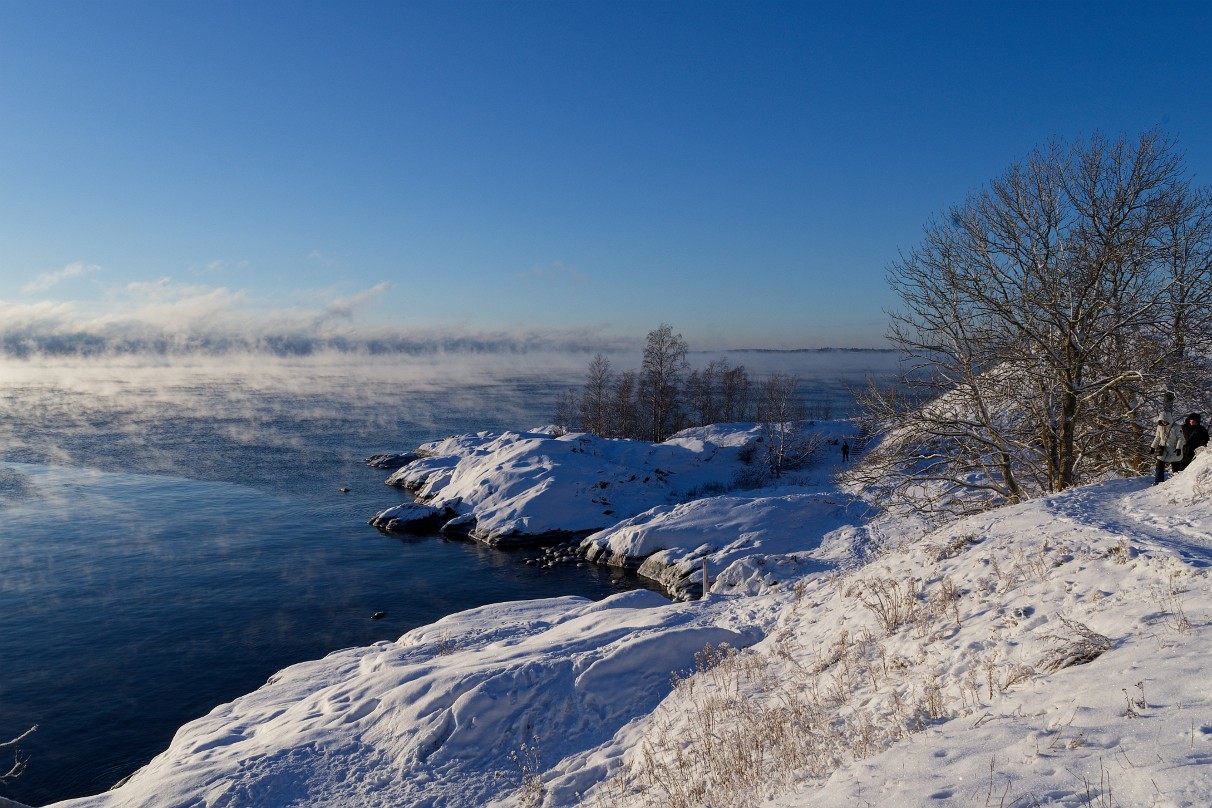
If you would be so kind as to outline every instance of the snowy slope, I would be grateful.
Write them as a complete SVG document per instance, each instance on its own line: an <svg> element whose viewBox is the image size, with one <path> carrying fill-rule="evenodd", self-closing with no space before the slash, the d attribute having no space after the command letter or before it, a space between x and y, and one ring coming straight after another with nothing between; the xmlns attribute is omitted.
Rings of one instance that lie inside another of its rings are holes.
<svg viewBox="0 0 1212 808"><path fill-rule="evenodd" d="M687 555L720 553L746 535L753 552L720 559L711 596L704 600L672 604L651 593L631 592L595 604L576 598L504 604L455 615L389 643L344 651L284 670L264 687L182 728L167 751L113 792L65 804L80 806L700 805L1079 806L1206 806L1212 803L1212 690L1206 671L1212 645L1212 454L1159 488L1142 479L1112 481L974 516L932 532L901 518L872 521L826 486L823 468L801 480L803 486L664 507L598 538L607 541L674 545Z"/></svg>

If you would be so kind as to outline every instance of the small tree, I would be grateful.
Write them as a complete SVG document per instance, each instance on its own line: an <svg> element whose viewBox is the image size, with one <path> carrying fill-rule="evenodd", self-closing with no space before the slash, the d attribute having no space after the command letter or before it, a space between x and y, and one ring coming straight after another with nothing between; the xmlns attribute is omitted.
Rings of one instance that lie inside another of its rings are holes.
<svg viewBox="0 0 1212 808"><path fill-rule="evenodd" d="M648 422L648 436L654 442L660 442L678 429L680 420L679 403L682 380L687 368L686 356L688 352L687 343L680 334L674 334L670 325L663 323L657 328L650 332L647 337L639 379L639 392Z"/></svg>
<svg viewBox="0 0 1212 808"><path fill-rule="evenodd" d="M785 471L801 467L819 446L819 434L804 432L803 406L797 392L799 381L798 376L775 373L765 380L761 387L758 403L758 419L760 424L763 444L761 456L771 478L779 479Z"/></svg>
<svg viewBox="0 0 1212 808"><path fill-rule="evenodd" d="M575 390L571 388L565 388L557 400L553 420L554 425L560 434L579 430L579 420L580 404Z"/></svg>
<svg viewBox="0 0 1212 808"><path fill-rule="evenodd" d="M636 438L641 436L640 418L636 403L637 373L633 370L625 370L619 374L611 389L612 415L612 429L608 437L627 438Z"/></svg>
<svg viewBox="0 0 1212 808"><path fill-rule="evenodd" d="M697 426L701 426L713 423L717 420L716 387L716 380L713 362L701 371L697 369L691 371L685 381L685 399L692 423Z"/></svg>
<svg viewBox="0 0 1212 808"><path fill-rule="evenodd" d="M692 370L686 379L684 400L692 422L699 426L722 422L744 420L749 392L748 376L743 366L730 367L726 359L720 358L710 362L701 370Z"/></svg>
<svg viewBox="0 0 1212 808"><path fill-rule="evenodd" d="M581 429L602 436L608 436L613 432L611 397L613 377L610 361L604 354L598 352L590 362L580 402Z"/></svg>
<svg viewBox="0 0 1212 808"><path fill-rule="evenodd" d="M751 381L744 366L739 365L724 371L720 376L720 420L727 422L745 421L749 419L751 410Z"/></svg>

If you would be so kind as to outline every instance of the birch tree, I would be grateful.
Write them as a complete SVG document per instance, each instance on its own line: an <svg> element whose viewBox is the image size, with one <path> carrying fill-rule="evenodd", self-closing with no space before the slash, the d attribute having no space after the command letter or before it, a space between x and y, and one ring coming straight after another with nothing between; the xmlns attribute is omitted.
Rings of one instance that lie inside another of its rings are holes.
<svg viewBox="0 0 1212 808"><path fill-rule="evenodd" d="M611 434L605 437L622 438L636 438L640 431L640 420L635 398L637 385L637 378L635 370L623 370L615 380L611 389L611 397L613 414Z"/></svg>
<svg viewBox="0 0 1212 808"><path fill-rule="evenodd" d="M819 433L805 433L802 402L798 394L799 378L793 375L774 373L761 384L758 402L758 419L762 434L761 456L769 476L775 479L781 478L784 471L801 467L820 445Z"/></svg>
<svg viewBox="0 0 1212 808"><path fill-rule="evenodd" d="M680 334L674 334L670 325L663 323L647 335L639 379L640 397L644 406L648 425L649 439L654 442L661 442L679 428L679 402L682 380L688 367L686 359L689 346Z"/></svg>
<svg viewBox="0 0 1212 808"><path fill-rule="evenodd" d="M587 374L580 401L581 428L585 431L604 437L610 437L614 432L611 401L611 391L613 383L613 375L610 361L603 353L597 353L589 364Z"/></svg>

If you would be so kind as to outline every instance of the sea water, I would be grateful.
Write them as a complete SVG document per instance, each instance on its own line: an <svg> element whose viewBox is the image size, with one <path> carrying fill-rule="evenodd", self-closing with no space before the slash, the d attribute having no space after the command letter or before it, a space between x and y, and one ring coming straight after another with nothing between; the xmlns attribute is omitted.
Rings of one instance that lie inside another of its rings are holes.
<svg viewBox="0 0 1212 808"><path fill-rule="evenodd" d="M567 565L546 572L522 562L526 555L436 536L388 536L366 525L370 516L408 496L383 484L388 472L368 467L363 458L469 430L531 428L547 423L561 389L577 382L585 360L486 357L357 361L339 357L284 361L173 363L142 360L23 363L0 367L0 742L39 725L21 747L29 768L0 794L33 805L104 791L164 750L178 726L256 688L283 667L343 648L388 640L459 610L505 600L573 594L596 598L643 583L616 570ZM808 392L847 408L835 375L820 379Z"/></svg>

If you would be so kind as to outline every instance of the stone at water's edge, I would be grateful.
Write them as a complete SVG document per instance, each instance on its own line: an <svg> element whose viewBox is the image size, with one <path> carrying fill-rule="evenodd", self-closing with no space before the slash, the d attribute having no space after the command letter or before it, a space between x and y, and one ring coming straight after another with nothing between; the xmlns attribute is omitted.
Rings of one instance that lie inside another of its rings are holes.
<svg viewBox="0 0 1212 808"><path fill-rule="evenodd" d="M589 543L585 550L586 559L594 563L632 570L638 570L644 559L613 553L605 546L594 543Z"/></svg>
<svg viewBox="0 0 1212 808"><path fill-rule="evenodd" d="M416 502L408 502L389 508L375 515L368 524L389 532L415 532L420 533L436 531L456 515L452 508L440 508Z"/></svg>
<svg viewBox="0 0 1212 808"><path fill-rule="evenodd" d="M409 451L404 453L392 454L393 453L377 454L365 459L366 464L374 468L389 470L397 469L407 465L420 458L420 455L413 451Z"/></svg>
<svg viewBox="0 0 1212 808"><path fill-rule="evenodd" d="M638 569L638 575L660 584L670 598L681 601L696 600L702 598L704 590L701 561L690 559L682 559L672 562L667 558L667 553L659 552L644 558Z"/></svg>
<svg viewBox="0 0 1212 808"><path fill-rule="evenodd" d="M588 542L581 544L585 559L593 563L623 568L635 572L641 577L659 584L671 599L684 601L699 599L703 593L701 568L687 563L684 559L679 563L671 562L663 551L647 556L631 556L612 552L605 546Z"/></svg>

